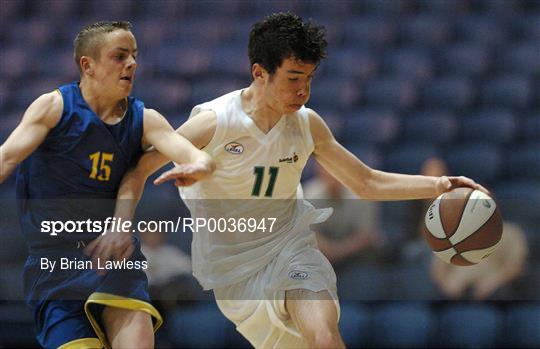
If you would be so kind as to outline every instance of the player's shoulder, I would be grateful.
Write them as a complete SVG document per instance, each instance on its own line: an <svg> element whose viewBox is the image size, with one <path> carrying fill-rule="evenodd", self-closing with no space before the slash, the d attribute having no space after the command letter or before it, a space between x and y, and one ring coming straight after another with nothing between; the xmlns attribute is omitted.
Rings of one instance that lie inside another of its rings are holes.
<svg viewBox="0 0 540 349"><path fill-rule="evenodd" d="M36 99L29 107L27 111L27 116L34 121L45 124L51 128L55 126L59 121L62 115L64 103L63 98L58 89L51 92L43 94Z"/></svg>

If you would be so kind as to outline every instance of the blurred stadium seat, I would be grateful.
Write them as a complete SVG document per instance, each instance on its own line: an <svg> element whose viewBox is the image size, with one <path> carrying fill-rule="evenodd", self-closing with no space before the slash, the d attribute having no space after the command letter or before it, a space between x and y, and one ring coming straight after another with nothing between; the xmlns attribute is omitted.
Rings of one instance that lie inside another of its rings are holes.
<svg viewBox="0 0 540 349"><path fill-rule="evenodd" d="M484 109L475 111L468 117L461 119L461 123L459 133L461 139L467 142L483 142L497 144L502 144L512 142L517 134L518 128L517 121L511 110L505 109L495 109Z"/></svg>
<svg viewBox="0 0 540 349"><path fill-rule="evenodd" d="M372 346L378 348L398 347L407 348L420 348L429 347L430 339L433 333L434 327L434 319L429 308L423 304L410 302L412 303L393 303L377 307L374 311L372 322Z"/></svg>
<svg viewBox="0 0 540 349"><path fill-rule="evenodd" d="M400 33L400 38L408 44L432 47L436 47L445 43L452 35L452 28L446 17L436 14L420 14L411 17L406 20L401 22Z"/></svg>
<svg viewBox="0 0 540 349"><path fill-rule="evenodd" d="M470 42L468 43L459 43L444 47L439 50L438 53L439 68L441 72L458 75L462 74L465 76L479 76L487 71L491 64L492 56L489 49L485 47L485 45Z"/></svg>
<svg viewBox="0 0 540 349"><path fill-rule="evenodd" d="M413 106L417 99L417 90L416 86L412 80L402 77L392 76L390 77L380 78L365 82L364 95L363 96L367 104L371 106L387 107L405 110Z"/></svg>
<svg viewBox="0 0 540 349"><path fill-rule="evenodd" d="M503 159L499 148L493 144L487 143L469 143L465 144L447 147L445 154L445 158L448 162L451 174L467 176L481 183L493 184L500 174Z"/></svg>
<svg viewBox="0 0 540 349"><path fill-rule="evenodd" d="M388 171L401 173L414 174L418 174L421 168L422 163L429 158L438 155L438 149L434 145L418 143L401 143L393 147L386 154L384 169Z"/></svg>
<svg viewBox="0 0 540 349"><path fill-rule="evenodd" d="M349 144L384 144L391 143L397 136L399 128L398 120L395 113L387 109L381 108L371 108L367 109L361 108L355 109L355 115L347 118L345 124L341 138L343 142Z"/></svg>
<svg viewBox="0 0 540 349"><path fill-rule="evenodd" d="M384 74L388 75L401 76L406 78L410 78L414 81L419 82L431 78L434 73L434 65L428 51L420 48L399 48L401 49L389 50L384 53L384 62L383 66Z"/></svg>
<svg viewBox="0 0 540 349"><path fill-rule="evenodd" d="M533 91L530 79L526 76L516 75L505 75L490 79L484 83L480 92L482 101L486 105L496 105L501 107L520 108L526 108L532 100L533 95Z"/></svg>
<svg viewBox="0 0 540 349"><path fill-rule="evenodd" d="M474 85L471 79L464 76L444 76L446 77L433 78L424 84L422 90L422 104L428 107L448 108L457 110L461 110L469 107L474 100L476 92Z"/></svg>
<svg viewBox="0 0 540 349"><path fill-rule="evenodd" d="M439 344L444 347L477 348L490 348L495 347L500 337L503 330L503 318L499 310L493 306L478 304L454 304L440 311L439 328L441 329L438 334Z"/></svg>
<svg viewBox="0 0 540 349"><path fill-rule="evenodd" d="M510 346L508 347L536 348L540 347L540 305L532 303L525 303L523 304L516 304L507 310L505 321L506 326L505 331L505 345Z"/></svg>
<svg viewBox="0 0 540 349"><path fill-rule="evenodd" d="M426 143L440 145L453 141L457 133L458 125L455 114L447 110L441 109L439 110L434 110L420 111L407 116L403 118L403 140L406 142L413 142Z"/></svg>

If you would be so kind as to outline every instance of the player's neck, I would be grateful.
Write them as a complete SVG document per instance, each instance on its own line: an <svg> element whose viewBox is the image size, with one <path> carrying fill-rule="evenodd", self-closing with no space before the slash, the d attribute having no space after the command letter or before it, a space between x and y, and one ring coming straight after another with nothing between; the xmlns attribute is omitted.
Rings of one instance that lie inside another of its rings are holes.
<svg viewBox="0 0 540 349"><path fill-rule="evenodd" d="M284 114L274 108L266 101L262 92L257 89L257 87L252 84L250 87L242 91L241 98L243 111L250 117L258 128L264 133L268 133L279 121Z"/></svg>
<svg viewBox="0 0 540 349"><path fill-rule="evenodd" d="M90 82L82 80L79 85L82 96L88 105L102 121L108 124L115 124L121 120L125 112L126 107L125 98L121 99L103 95L102 90L104 89L98 89Z"/></svg>

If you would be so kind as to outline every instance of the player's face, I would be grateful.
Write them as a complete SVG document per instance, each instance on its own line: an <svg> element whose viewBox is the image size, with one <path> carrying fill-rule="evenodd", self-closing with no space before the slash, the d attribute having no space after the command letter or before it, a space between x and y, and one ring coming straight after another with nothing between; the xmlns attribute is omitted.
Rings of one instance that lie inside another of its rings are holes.
<svg viewBox="0 0 540 349"><path fill-rule="evenodd" d="M308 101L310 94L311 84L317 65L310 63L305 63L292 57L284 60L282 64L273 75L268 78L266 85L266 95L268 100L268 104L278 109L281 113L285 114L294 112L298 110Z"/></svg>
<svg viewBox="0 0 540 349"><path fill-rule="evenodd" d="M105 35L105 44L101 48L100 59L96 62L95 71L95 77L103 86L110 93L122 98L128 96L131 92L133 86L135 73L137 66L136 60L137 52L137 46L135 38L130 31L121 30L117 30Z"/></svg>

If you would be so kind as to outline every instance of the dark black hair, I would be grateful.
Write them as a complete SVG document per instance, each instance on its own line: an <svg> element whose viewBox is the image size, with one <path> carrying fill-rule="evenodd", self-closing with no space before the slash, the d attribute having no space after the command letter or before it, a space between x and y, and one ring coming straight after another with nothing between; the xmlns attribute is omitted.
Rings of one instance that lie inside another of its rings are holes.
<svg viewBox="0 0 540 349"><path fill-rule="evenodd" d="M282 63L284 59L294 57L306 63L317 64L326 57L325 49L327 45L325 34L324 27L315 25L310 22L305 22L299 17L291 13L276 13L267 17L261 22L256 23L253 27L250 33L248 49L250 64L259 63L272 75Z"/></svg>

